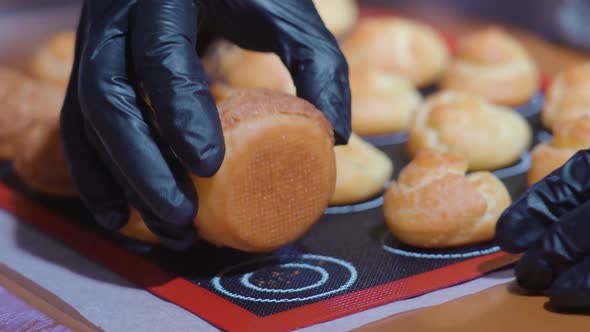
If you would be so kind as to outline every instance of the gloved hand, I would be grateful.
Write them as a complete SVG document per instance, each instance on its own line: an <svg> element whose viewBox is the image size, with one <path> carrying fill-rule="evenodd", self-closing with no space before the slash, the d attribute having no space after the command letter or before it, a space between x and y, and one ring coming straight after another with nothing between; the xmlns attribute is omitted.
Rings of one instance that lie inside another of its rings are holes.
<svg viewBox="0 0 590 332"><path fill-rule="evenodd" d="M335 39L324 26L311 0L104 0L85 2L78 30L73 70L61 116L61 131L70 172L85 204L99 224L110 230L118 230L129 220L129 204L138 209L149 229L159 237L163 245L179 250L189 247L196 238L192 223L198 208L195 191L186 170L202 177L211 176L219 169L224 156L224 142L220 122L197 51L202 45L197 43L217 37L224 38L244 48L278 54L289 69L300 97L309 101L324 113L333 126L337 144L345 144L350 134L350 92L348 82L348 67Z"/></svg>
<svg viewBox="0 0 590 332"><path fill-rule="evenodd" d="M496 237L502 249L511 253L527 252L515 268L516 277L519 285L526 289L543 292L550 297L550 304L558 309L573 310L590 310L590 150L583 150L576 154L560 168L533 186L504 213L497 224Z"/></svg>

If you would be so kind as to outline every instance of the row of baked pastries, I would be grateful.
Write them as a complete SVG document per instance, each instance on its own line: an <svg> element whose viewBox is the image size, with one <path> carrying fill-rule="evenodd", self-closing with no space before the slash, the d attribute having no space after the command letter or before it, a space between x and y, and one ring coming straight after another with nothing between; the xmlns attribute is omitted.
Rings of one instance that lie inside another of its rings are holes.
<svg viewBox="0 0 590 332"><path fill-rule="evenodd" d="M463 69L449 70L462 73L463 80L445 78L442 84L448 91L425 101L408 78L415 77L430 77L415 84L432 84L444 71L442 58L446 58L448 51L442 39L435 31L420 23L400 18L387 17L362 21L357 28L345 42L344 49L349 49L351 66L351 87L353 98L353 130L360 136L384 134L409 130L411 139L409 149L412 153L423 147L447 149L459 153L468 158L473 169L492 169L505 166L515 161L530 141L530 131L516 115L510 115L506 108L495 107L500 112L484 112L494 107L483 100L477 100L475 94L484 95L498 89L514 92L526 88L520 98L531 95L537 75L532 62L521 46L498 29L486 29L467 36L460 43L458 60L450 66ZM275 89L293 94L295 90L288 72L276 55L246 51L226 43L216 49L217 55L207 57L211 77L222 77L223 81L235 88L261 87ZM66 84L72 60L74 35L71 31L56 35L42 46L34 57L32 71L38 77L54 83ZM497 144L491 147L491 141L487 140L488 148L476 145L472 138L485 140L489 137L495 137L499 132L506 141L513 139L517 144ZM468 90L470 77L479 78L474 82L487 82L488 89L477 92ZM469 76L465 61L477 62L478 56L482 68ZM481 79L481 73L488 73L491 78L502 79L494 84L493 80ZM513 72L514 77L500 74L510 72L507 68L521 68ZM484 126L489 119L498 126ZM445 81L459 81L458 87ZM428 59L433 53L439 60ZM511 57L515 59L512 64L508 64ZM412 62L412 66L401 66ZM499 100L490 96L489 100ZM437 105L444 99L443 105Z"/></svg>
<svg viewBox="0 0 590 332"><path fill-rule="evenodd" d="M451 54L447 44L440 34L426 25L407 19L392 17L381 17L362 20L349 39L345 40L342 47L351 68L351 80L353 100L353 127L358 133L370 135L391 133L399 131L408 130L411 123L410 119L419 107L415 97L418 88L433 87L439 90L455 90L477 95L491 103L507 107L514 107L527 104L539 89L540 81L537 67L525 48L516 40L502 29L497 27L487 27L460 37L455 54ZM387 97L398 102L380 105L387 110L388 117L383 116L386 112L378 107L364 107L368 100L387 100ZM368 81L357 72L370 72L376 70L381 73L372 75L374 86L366 84L357 86L356 81ZM363 119L376 118L389 125L381 124L380 128L374 129ZM395 90L392 83L387 84L387 78L391 81L405 80L407 84L397 83ZM366 89L372 89L373 93L367 93ZM404 105L401 101L407 101Z"/></svg>
<svg viewBox="0 0 590 332"><path fill-rule="evenodd" d="M500 30L487 30L468 37L459 49L465 49L463 58L451 63L448 49L442 38L431 29L417 22L395 18L382 18L363 21L342 44L351 67L350 81L353 99L353 130L360 135L375 135L410 130L410 149L416 156L386 192L383 210L387 226L402 242L418 247L441 248L465 245L487 241L493 238L496 220L510 203L510 197L503 183L491 173L486 171L466 174L467 170L499 168L514 162L530 143L531 131L523 118L507 107L494 105L490 102L516 105L526 102L536 90L537 74L532 62L514 61L517 65L506 65L513 68L523 67L525 71L516 71L516 82L509 69L502 70L509 57L501 53L490 59L485 58L488 49L473 55L476 43L485 48L490 38L497 43L489 47L494 49L504 41L508 54L516 49L517 58L529 60L525 52ZM384 155L353 133L349 145L335 148L338 168L336 194L330 203L347 204L368 198L383 190L392 169ZM279 58L273 55L245 51L234 47L233 66L224 66L215 75L231 85L241 87L264 86L270 88L280 87L284 92L295 93L295 89ZM417 88L439 83L443 79L448 90L423 100ZM497 85L503 85L512 97L493 92ZM474 59L481 65L464 69L464 63ZM477 85L479 76L489 80L483 86ZM449 66L459 68L445 76ZM445 152L453 149L461 154Z"/></svg>
<svg viewBox="0 0 590 332"><path fill-rule="evenodd" d="M530 97L535 90L538 77L534 64L522 46L498 28L485 29L466 36L460 40L456 60L449 61L449 51L442 37L435 31L422 23L395 17L387 17L363 19L353 31L357 16L356 2L350 0L343 6L332 1L316 0L316 4L325 20L333 23L327 25L346 26L337 30L339 37L352 30L348 38L344 38L343 47L351 65L351 88L353 96L353 130L360 136L385 134L409 130L413 133L421 132L420 128L410 128L421 104L432 104L431 99L425 103L415 87L439 82L444 89L465 91L485 97L489 100L501 104L517 104ZM206 61L211 77L221 77L223 81L236 88L260 87L274 89L294 94L295 90L289 74L276 55L246 51L224 42ZM32 72L38 78L60 84L66 84L73 57L74 32L65 32L56 35L41 46L33 58ZM521 147L526 140L527 130L519 130L515 136L519 137L517 147ZM505 160L514 161L515 152L506 153ZM488 159L496 157L498 153L489 153ZM480 168L477 162L471 161L472 167ZM495 168L494 162L482 168ZM414 126L424 124L414 120ZM547 115L543 119L550 119L556 117ZM476 120L466 125L477 125ZM501 159L497 164L505 166ZM548 111L543 115L556 113Z"/></svg>
<svg viewBox="0 0 590 332"><path fill-rule="evenodd" d="M359 21L356 1L314 0L316 5L328 28L340 38L343 49L351 68L351 87L353 98L353 130L361 136L386 134L409 130L412 117L423 100L416 88L438 84L440 88L465 91L480 95L493 103L512 106L524 103L537 91L539 78L536 67L524 48L515 40L499 28L484 29L465 36L461 39L454 60L450 55L449 47L442 36L427 25L412 20L396 17L363 18ZM267 88L294 94L295 88L287 70L276 55L247 51L227 43L221 43L204 59L208 74L236 88ZM74 32L63 32L48 40L35 54L31 72L38 78L60 84L66 84L73 60Z"/></svg>
<svg viewBox="0 0 590 332"><path fill-rule="evenodd" d="M363 21L346 37L340 37L351 66L351 87L353 95L353 124L355 131L348 145L334 148L337 175L328 205L352 204L377 195L383 191L392 174L394 165L383 153L358 137L410 130L409 148L415 158L386 193L384 213L388 224L397 237L409 244L427 247L445 247L489 240L493 237L493 226L500 213L509 203L504 186L488 172L465 175L466 170L487 170L506 166L515 161L531 142L531 131L522 118L507 106L520 104L534 93L538 79L535 66L522 48L500 29L486 29L467 36L460 42L456 58L451 58L448 48L439 34L417 22L396 18L382 18ZM276 55L246 51L227 43L220 43L205 61L209 74L226 84L214 83L211 88L219 101L235 94L234 88L264 87L294 94L295 89L288 73ZM17 171L32 187L44 192L57 193L52 188L68 188L65 168L62 177L42 173L38 160L51 160L50 164L64 163L57 145L57 122L31 134L24 158L17 159ZM213 242L250 251L264 250L295 237L309 227L310 218L305 218L281 238L274 228L266 232L276 237L274 244L262 241L252 246L252 238L239 240L239 232L232 231L234 217L218 223L228 228L209 231ZM73 35L63 34L49 41L36 59L47 58L67 64L58 68L67 69L68 57L64 49L73 49ZM154 237L142 223L134 222L124 230L129 236L153 241ZM467 196L470 200L465 205L455 204L453 222L443 218L447 213L441 201L460 202ZM417 89L437 83L446 90L424 99ZM37 76L63 85L65 72L43 75L43 69L33 69ZM319 205L323 204L327 191L317 191ZM413 180L416 168L429 173ZM364 55L353 55L357 50L370 50ZM416 225L414 220L423 220L427 217L428 221ZM131 220L139 220L136 213Z"/></svg>
<svg viewBox="0 0 590 332"><path fill-rule="evenodd" d="M339 156L334 152L332 130L326 119L311 105L296 97L267 90L235 90L228 93L218 104L228 152L220 171L211 178L192 177L199 197L200 209L195 221L195 230L201 238L216 245L252 252L269 251L297 240L315 224L333 197L337 183L337 165L348 152ZM402 172L398 180L394 182L385 195L384 214L386 222L397 238L410 245L429 248L450 247L490 240L493 236L495 222L500 214L511 202L503 183L489 172L478 172L467 175L468 163L464 158L454 154L423 149ZM27 141L15 163L16 172L31 189L44 194L78 196L68 174L59 137L59 122L55 119L43 123ZM341 148L350 151L352 161L345 161L345 166L367 168L386 167L387 162L369 145L353 135L350 145ZM129 224L120 231L124 236L144 242L155 243L159 242L136 211L132 210ZM357 178L354 183L364 183L372 179ZM376 176L379 171L364 173Z"/></svg>
<svg viewBox="0 0 590 332"><path fill-rule="evenodd" d="M352 99L352 129L361 136L388 134L408 130L411 118L422 98L418 88L436 86L440 89L459 90L476 94L492 103L510 107L526 104L538 90L540 81L536 65L522 45L503 30L495 27L485 28L460 38L456 54L452 56L448 44L440 34L429 26L413 20L397 17L362 18L348 36L340 40L342 49L349 64ZM247 51L227 42L220 42L204 59L208 75L236 88L251 88L262 87L295 94L296 90L288 71L275 54Z"/></svg>
<svg viewBox="0 0 590 332"><path fill-rule="evenodd" d="M528 180L529 186L534 184L561 166L579 150L590 148L590 61L566 68L553 79L548 91L541 115L542 124L551 135L549 140L540 143L532 150L532 162Z"/></svg>
<svg viewBox="0 0 590 332"><path fill-rule="evenodd" d="M265 89L231 90L217 103L226 146L226 154L222 166L214 176L205 178L190 173L199 201L199 211L194 221L195 231L201 239L221 247L228 247L248 252L264 252L273 250L299 239L319 220L327 207L336 187L336 159L334 151L333 129L323 114L312 105L297 97ZM41 194L78 197L78 193L68 173L60 139L58 118L46 121L31 134L15 161L16 173L29 188ZM143 242L154 243L160 242L135 209L131 209L129 222L120 232L123 236Z"/></svg>
<svg viewBox="0 0 590 332"><path fill-rule="evenodd" d="M0 103L2 107L0 114L0 159L13 161L16 172L23 178L32 189L53 194L64 195L74 194L70 186L64 184L69 178L66 170L52 167L52 165L63 163L62 147L59 134L59 116L65 95L66 88L69 78L74 56L75 32L67 31L53 36L40 45L32 54L29 70L24 72L5 67L0 67ZM47 157L39 161L35 157L41 151L48 151L41 154Z"/></svg>
<svg viewBox="0 0 590 332"><path fill-rule="evenodd" d="M50 122L58 118L64 95L64 88L36 80L21 72L8 68L0 67L0 103L2 107L0 114L0 158L4 160L11 160L18 156L28 135L32 133L36 127L46 122Z"/></svg>
<svg viewBox="0 0 590 332"><path fill-rule="evenodd" d="M516 106L526 103L538 90L540 81L537 65L523 46L502 28L494 26L485 27L460 37L455 50L451 52L448 41L437 31L425 24L407 18L388 16L362 19L349 37L342 42L342 49L351 67L371 65L385 72L401 75L419 88L437 85L442 88L459 89L478 94L493 103L510 106Z"/></svg>
<svg viewBox="0 0 590 332"><path fill-rule="evenodd" d="M59 127L59 117L74 60L75 31L64 31L51 36L32 53L28 70L22 72L6 67L0 67L0 103L2 107L0 114L0 159L12 161L15 171L28 187L34 191L51 195L66 196L73 196L77 194L66 168Z"/></svg>

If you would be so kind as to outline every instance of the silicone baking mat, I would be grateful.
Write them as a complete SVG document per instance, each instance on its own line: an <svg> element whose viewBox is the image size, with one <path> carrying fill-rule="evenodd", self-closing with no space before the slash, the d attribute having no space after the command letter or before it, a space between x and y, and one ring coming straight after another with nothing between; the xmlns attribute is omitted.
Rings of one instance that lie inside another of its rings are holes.
<svg viewBox="0 0 590 332"><path fill-rule="evenodd" d="M0 207L16 216L19 220L34 225L44 232L61 240L76 250L164 299L176 304L197 315L223 330L232 331L288 331L335 319L398 300L415 296L470 280L513 262L512 257L502 253L494 243L449 250L425 250L406 246L398 242L384 226L381 207L382 197L351 206L329 208L315 227L299 241L270 254L255 255L217 248L201 242L184 254L174 253L160 247L131 243L104 233L93 225L90 217L77 200L68 200L45 197L29 192L14 175L10 164L5 162L0 169L3 179L0 189ZM524 189L528 158L526 152L517 164L495 173L505 181L513 195L518 195ZM404 137L399 135L395 137L370 138L379 145L394 159L403 159L402 152L389 148L403 145ZM540 94L520 111L533 121L538 115ZM403 167L403 162L395 162L397 171Z"/></svg>

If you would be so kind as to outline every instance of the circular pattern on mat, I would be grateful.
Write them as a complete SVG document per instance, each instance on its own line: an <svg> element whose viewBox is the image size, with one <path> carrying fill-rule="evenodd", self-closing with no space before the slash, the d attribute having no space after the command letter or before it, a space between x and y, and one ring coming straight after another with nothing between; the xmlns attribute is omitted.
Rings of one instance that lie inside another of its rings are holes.
<svg viewBox="0 0 590 332"><path fill-rule="evenodd" d="M277 303L302 302L330 296L347 290L356 282L358 275L356 268L350 263L341 259L326 256L310 254L304 254L291 259L286 263L278 263L279 257L270 257L248 261L228 268L212 279L213 286L216 291L232 299L264 303Z"/></svg>
<svg viewBox="0 0 590 332"><path fill-rule="evenodd" d="M451 249L445 252L438 250L436 252L430 251L418 251L421 249L416 249L405 246L396 247L391 245L393 237L389 231L385 231L380 239L380 243L383 250L389 253L400 256L411 258L437 260L458 259L465 259L492 254L500 251L501 249L497 246L491 245L484 248L467 250L459 248L455 250Z"/></svg>

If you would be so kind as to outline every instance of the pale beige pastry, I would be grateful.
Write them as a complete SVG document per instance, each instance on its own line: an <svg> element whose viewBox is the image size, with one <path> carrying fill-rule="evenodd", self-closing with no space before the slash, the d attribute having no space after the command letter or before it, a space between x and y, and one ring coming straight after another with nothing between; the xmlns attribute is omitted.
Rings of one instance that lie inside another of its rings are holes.
<svg viewBox="0 0 590 332"><path fill-rule="evenodd" d="M442 76L450 60L450 52L448 46L442 36L430 27L414 20L395 17L375 17L361 20L356 28L342 46L343 51L348 61L352 65L363 64L376 65L379 69L400 74L410 80L414 85L421 87L433 84Z"/></svg>
<svg viewBox="0 0 590 332"><path fill-rule="evenodd" d="M590 148L590 113L577 119L559 123L555 125L552 141L538 144L533 150L531 156L531 166L528 175L528 184L531 186L542 179L561 166L573 156L577 151Z"/></svg>
<svg viewBox="0 0 590 332"><path fill-rule="evenodd" d="M557 74L552 81L547 93L541 116L542 123L547 129L552 130L557 123L566 122L576 119L585 114L590 114L590 62L586 62L568 68Z"/></svg>
<svg viewBox="0 0 590 332"><path fill-rule="evenodd" d="M356 23L359 15L359 10L357 0L312 0L323 22L333 35L338 38L344 37L348 33L349 33Z"/></svg>
<svg viewBox="0 0 590 332"><path fill-rule="evenodd" d="M539 72L534 61L525 48L514 38L499 27L488 27L466 35L460 39L457 53L441 83L442 88L468 91L479 95L496 104L515 106L523 104L529 101L539 88L540 82Z"/></svg>
<svg viewBox="0 0 590 332"><path fill-rule="evenodd" d="M362 136L388 134L403 131L408 129L412 117L422 100L422 96L406 78L397 74L385 72L371 66L361 66L350 69L350 85L352 97L352 127L354 132Z"/></svg>
<svg viewBox="0 0 590 332"><path fill-rule="evenodd" d="M77 197L78 193L67 169L59 127L59 116L56 114L52 117L47 116L43 121L38 121L28 132L19 146L13 162L15 172L19 177L29 188L38 193L57 196L62 196Z"/></svg>
<svg viewBox="0 0 590 332"><path fill-rule="evenodd" d="M447 90L432 95L420 106L413 119L408 136L408 149L411 155L415 155L420 149L427 148L443 151L449 151L463 156L468 161L470 170L492 170L508 166L516 162L522 153L528 149L532 140L532 131L529 125L521 115L509 108L491 104L482 98L471 93Z"/></svg>
<svg viewBox="0 0 590 332"><path fill-rule="evenodd" d="M335 149L337 176L336 179L336 189L330 201L330 205L343 205L357 203L367 200L381 194L384 190L393 173L394 166L391 160L381 151L363 140L355 134L352 134L347 145L336 146Z"/></svg>
<svg viewBox="0 0 590 332"><path fill-rule="evenodd" d="M0 105L1 110L0 115L0 159L12 159L17 151L17 146L21 144L23 136L27 134L33 124L46 116L51 116L60 112L64 94L63 89L47 84L35 81L24 74L8 68L0 68Z"/></svg>
<svg viewBox="0 0 590 332"><path fill-rule="evenodd" d="M412 246L427 248L445 248L479 243L492 240L495 234L495 226L501 214L511 203L511 198L504 184L490 172L477 172L466 175L468 163L465 159L452 153L429 150L421 150L412 162L402 170L397 181L393 183L387 191L384 198L384 209L385 223L397 239Z"/></svg>
<svg viewBox="0 0 590 332"><path fill-rule="evenodd" d="M215 44L207 55L203 61L208 75L215 80L219 80L236 89L242 89L263 88L288 93L293 95L297 92L289 72L279 57L273 53L269 53L257 52L243 49L228 42L223 41Z"/></svg>
<svg viewBox="0 0 590 332"><path fill-rule="evenodd" d="M336 163L335 159L333 129L322 113L304 100L282 93L257 89L236 92L218 104L218 108L223 128L226 147L226 154L220 170L210 178L193 177L199 200L199 211L194 223L200 237L216 245L252 252L270 251L297 240L315 224L325 211L334 192L336 183ZM145 228L137 237L133 234L142 223L137 214L132 214L131 222L139 225L129 225L126 232L128 236L139 239L146 238Z"/></svg>
<svg viewBox="0 0 590 332"><path fill-rule="evenodd" d="M66 86L69 80L74 60L76 33L73 31L64 31L53 36L41 45L34 54L31 65L31 72L37 79Z"/></svg>

